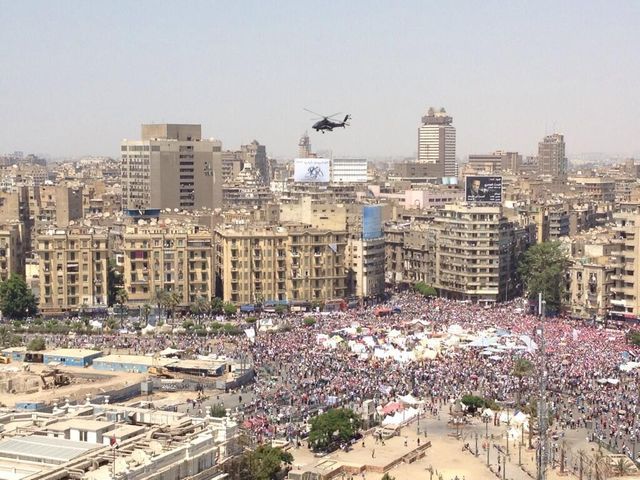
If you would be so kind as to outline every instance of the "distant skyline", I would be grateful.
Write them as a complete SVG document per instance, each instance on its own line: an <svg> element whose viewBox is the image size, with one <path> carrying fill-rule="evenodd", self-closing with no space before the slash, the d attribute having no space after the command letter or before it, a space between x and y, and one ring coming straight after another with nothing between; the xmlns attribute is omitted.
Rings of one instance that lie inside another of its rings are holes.
<svg viewBox="0 0 640 480"><path fill-rule="evenodd" d="M457 157L503 149L534 155L541 137L556 130L565 135L568 156L597 151L622 156L640 153L639 33L640 1L497 2L363 1L304 1L176 2L160 1L59 2L2 0L0 39L0 152L46 153L54 157L76 157L84 155L118 155L120 140L140 138L140 123L201 123L204 136L221 139L224 149L234 149L255 139L266 145L269 156L295 157L300 134L308 130L314 150L331 150L337 156L399 157L416 155L419 121L429 106L446 108L457 130ZM323 135L311 131L312 120L304 108L324 113L351 113L353 126Z"/></svg>

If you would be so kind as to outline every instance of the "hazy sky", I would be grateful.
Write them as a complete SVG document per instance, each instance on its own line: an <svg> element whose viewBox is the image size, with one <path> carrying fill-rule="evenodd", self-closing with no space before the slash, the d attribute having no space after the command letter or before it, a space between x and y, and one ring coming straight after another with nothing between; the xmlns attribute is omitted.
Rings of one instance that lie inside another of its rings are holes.
<svg viewBox="0 0 640 480"><path fill-rule="evenodd" d="M332 149L334 155L405 156L415 155L420 117L429 106L445 106L457 128L459 157L501 148L533 153L541 136L554 130L565 133L568 153L603 152L626 154L640 151L640 1L436 1L266 1L56 1L0 0L0 152L19 150L65 156L92 154L117 155L122 138L138 139L141 122L202 123L204 136L222 139L223 147L231 149L256 138L275 156L296 156L298 137L308 128L314 149ZM324 135L310 131L311 117L302 107L329 114L338 111L353 114L352 127Z"/></svg>

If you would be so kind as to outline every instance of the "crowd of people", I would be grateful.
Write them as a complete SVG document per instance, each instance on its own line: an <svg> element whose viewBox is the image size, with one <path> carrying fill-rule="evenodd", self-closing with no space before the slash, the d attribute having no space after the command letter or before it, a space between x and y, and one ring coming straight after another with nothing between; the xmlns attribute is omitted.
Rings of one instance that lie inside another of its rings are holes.
<svg viewBox="0 0 640 480"><path fill-rule="evenodd" d="M249 426L263 435L274 435L278 432L296 433L317 410L333 406L357 407L369 399L382 406L402 395L409 394L424 401L426 412L437 412L438 408L471 393L518 408L536 399L540 378L540 318L526 312L527 306L518 300L489 307L443 299L428 299L411 293L395 294L385 305L392 312L382 317L377 306L330 313L263 314L256 325L247 324L239 314L235 321L257 331L256 335L227 336L165 335L51 335L46 338L48 346L84 347L93 345L104 349L135 354L146 354L170 347L185 350L195 355L222 354L251 356L257 372L250 399L244 406ZM639 370L621 371L620 365L639 354L638 348L627 343L625 327L611 328L562 317L552 317L544 320L545 362L547 393L554 428L588 428L593 438L631 456L640 437L640 421L638 417L640 386ZM381 340L392 329L409 338L419 330L421 338L437 337L447 333L453 324L466 333L497 329L512 337L527 335L539 348L514 350L490 359L479 349L454 345L442 351L434 358L409 361L360 355L346 345L330 346L317 340L320 334L330 338L347 328L352 329L351 339L357 342L365 336ZM521 377L514 374L514 365L521 357L532 363L532 371ZM263 331L259 324L266 319L287 328ZM311 314L316 322L304 321Z"/></svg>

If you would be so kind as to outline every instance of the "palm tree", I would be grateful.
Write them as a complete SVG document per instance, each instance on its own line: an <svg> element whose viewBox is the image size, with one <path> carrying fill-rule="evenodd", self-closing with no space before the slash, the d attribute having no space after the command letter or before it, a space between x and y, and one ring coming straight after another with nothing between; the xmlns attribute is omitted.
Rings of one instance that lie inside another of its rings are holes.
<svg viewBox="0 0 640 480"><path fill-rule="evenodd" d="M120 327L122 327L124 322L124 305L128 300L128 292L123 288L119 288L116 292L115 298L116 302L119 306L120 314Z"/></svg>
<svg viewBox="0 0 640 480"><path fill-rule="evenodd" d="M159 324L162 316L162 310L164 306L165 300L167 293L166 291L159 289L155 291L154 297L154 301L156 304L158 312L158 316Z"/></svg>
<svg viewBox="0 0 640 480"><path fill-rule="evenodd" d="M614 471L617 476L626 476L632 472L632 463L625 458L621 458L614 464Z"/></svg>
<svg viewBox="0 0 640 480"><path fill-rule="evenodd" d="M170 292L166 292L162 299L163 305L167 312L167 317L173 319L176 307L180 304L180 297L178 293L169 291Z"/></svg>
<svg viewBox="0 0 640 480"><path fill-rule="evenodd" d="M515 360L512 371L512 375L519 379L518 386L517 399L517 403L518 409L521 404L521 400L523 385L523 379L531 374L533 370L533 366L532 362L524 358L520 357Z"/></svg>
<svg viewBox="0 0 640 480"><path fill-rule="evenodd" d="M141 308L141 315L145 322L145 325L148 324L148 320L151 310L151 306L148 304L144 304Z"/></svg>
<svg viewBox="0 0 640 480"><path fill-rule="evenodd" d="M201 315L207 313L211 310L211 304L206 298L202 297L198 297L195 302L191 306L191 312L196 315ZM199 323L201 319L197 318L197 323Z"/></svg>

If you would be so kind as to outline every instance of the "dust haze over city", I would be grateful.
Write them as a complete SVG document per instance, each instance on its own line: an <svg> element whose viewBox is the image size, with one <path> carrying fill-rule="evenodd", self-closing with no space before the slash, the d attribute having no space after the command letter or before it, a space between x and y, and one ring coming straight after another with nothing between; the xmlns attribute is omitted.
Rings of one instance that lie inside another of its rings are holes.
<svg viewBox="0 0 640 480"><path fill-rule="evenodd" d="M355 115L350 135L317 138L317 146L344 155L410 157L416 154L415 128L428 105L444 105L457 121L459 156L499 147L534 155L537 138L557 128L571 138L569 152L629 155L640 150L634 126L637 122L638 98L634 80L640 73L640 66L636 57L638 6L636 2L616 2L616 9L605 2L545 2L517 6L504 2L485 2L481 8L469 3L403 2L393 6L383 2L324 2L320 4L245 2L222 6L216 3L195 2L185 9L173 9L170 3L127 2L75 3L66 9L47 2L5 2L3 6L2 57L6 69L2 79L2 141L7 151L26 150L63 158L91 154L116 155L119 140L136 136L140 122L198 122L208 134L232 145L260 139L276 157L294 157L298 137L308 126L309 116L302 107L326 114L344 110Z"/></svg>
<svg viewBox="0 0 640 480"><path fill-rule="evenodd" d="M639 476L640 454L640 142L638 134L639 2L417 2L216 2L84 2L4 1L0 3L0 244L0 480L330 480L601 479Z"/></svg>

